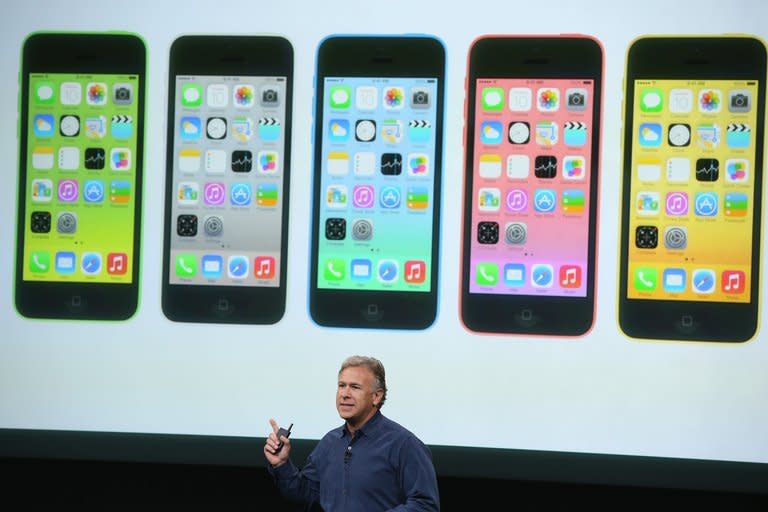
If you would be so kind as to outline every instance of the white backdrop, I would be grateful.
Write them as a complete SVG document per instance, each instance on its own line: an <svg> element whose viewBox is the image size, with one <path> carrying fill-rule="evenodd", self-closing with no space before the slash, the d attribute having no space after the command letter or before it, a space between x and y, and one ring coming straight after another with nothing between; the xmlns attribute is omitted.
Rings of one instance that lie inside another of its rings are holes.
<svg viewBox="0 0 768 512"><path fill-rule="evenodd" d="M390 390L384 413L408 427L429 444L436 444L768 462L768 338L764 303L762 309L763 331L748 344L635 342L622 336L616 322L616 281L620 170L620 99L626 49L633 38L648 33L748 33L768 38L768 4L758 0L737 2L705 1L582 2L555 0L532 2L486 0L449 8L439 0L362 2L245 2L188 0L184 2L28 1L4 5L0 29L0 254L0 428L21 428L248 436L265 436L269 417L294 425L294 437L316 439L340 423L334 405L336 371L344 357L357 353L373 355L385 362ZM594 35L602 41L606 50L597 316L594 330L584 339L477 336L460 327L458 305L462 178L463 85L468 47L476 36L489 33L555 34L576 32ZM316 47L330 33L417 33L435 34L445 42L448 60L446 97L440 300L437 323L425 332L385 332L318 328L308 317L307 301L311 180L312 92ZM33 30L110 30L136 31L146 39L149 61L140 311L129 321L120 323L33 321L20 317L12 306L18 143L16 138L19 56L24 37ZM287 311L282 321L270 327L179 324L166 320L160 308L168 51L173 40L180 34L283 34L295 47L294 117Z"/></svg>

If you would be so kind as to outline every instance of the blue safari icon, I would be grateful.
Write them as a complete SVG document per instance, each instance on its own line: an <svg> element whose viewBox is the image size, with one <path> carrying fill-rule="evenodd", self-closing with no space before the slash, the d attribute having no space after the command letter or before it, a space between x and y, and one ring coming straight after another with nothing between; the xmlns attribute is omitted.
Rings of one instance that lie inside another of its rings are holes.
<svg viewBox="0 0 768 512"><path fill-rule="evenodd" d="M398 275L398 263L394 260L381 260L378 264L377 272L379 281L383 283L389 283L393 282L397 279Z"/></svg>
<svg viewBox="0 0 768 512"><path fill-rule="evenodd" d="M228 276L231 278L243 278L247 276L249 267L248 260L247 256L235 255L229 257L228 262Z"/></svg>
<svg viewBox="0 0 768 512"><path fill-rule="evenodd" d="M553 276L554 274L552 265L546 264L537 264L532 267L531 274L531 283L534 288L550 288L553 284Z"/></svg>
<svg viewBox="0 0 768 512"><path fill-rule="evenodd" d="M712 294L715 290L715 274L714 270L708 269L698 269L693 272L692 281L692 288L695 293L706 294Z"/></svg>

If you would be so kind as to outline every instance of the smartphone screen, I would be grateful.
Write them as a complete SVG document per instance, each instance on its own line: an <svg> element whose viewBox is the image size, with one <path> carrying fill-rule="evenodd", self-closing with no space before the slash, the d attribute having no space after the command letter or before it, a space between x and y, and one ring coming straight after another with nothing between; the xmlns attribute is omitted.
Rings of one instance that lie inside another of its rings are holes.
<svg viewBox="0 0 768 512"><path fill-rule="evenodd" d="M753 232L755 178L755 141L757 82L752 80L680 79L659 79L634 80L631 169L629 229L631 236L628 255L627 299L732 303L747 303L751 300Z"/></svg>
<svg viewBox="0 0 768 512"><path fill-rule="evenodd" d="M326 77L324 84L320 221L318 234L317 285L318 289L421 293L431 291L433 286L430 278L432 270L435 138L437 78L377 77Z"/></svg>
<svg viewBox="0 0 768 512"><path fill-rule="evenodd" d="M23 277L25 281L51 282L131 284L135 276L132 272L136 175L135 162L137 148L138 76L134 74L31 73L29 77L29 122L27 128L27 178L25 200L26 209Z"/></svg>
<svg viewBox="0 0 768 512"><path fill-rule="evenodd" d="M474 231L470 247L470 294L483 294L585 297L587 293L590 208L590 188L592 153L591 135L593 112L594 81L586 78L554 79L483 79L476 81L474 178L471 222Z"/></svg>
<svg viewBox="0 0 768 512"><path fill-rule="evenodd" d="M173 150L174 160L173 169L172 234L170 244L170 262L169 283L176 285L255 287L280 287L283 182L285 102L286 76L228 76L178 75L175 81L175 108Z"/></svg>
<svg viewBox="0 0 768 512"><path fill-rule="evenodd" d="M322 42L318 51L314 136L313 220L310 272L310 314L317 323L325 326L400 329L424 329L433 323L437 314L440 196L442 168L442 116L446 50L439 41L431 37L370 37L332 36Z"/></svg>

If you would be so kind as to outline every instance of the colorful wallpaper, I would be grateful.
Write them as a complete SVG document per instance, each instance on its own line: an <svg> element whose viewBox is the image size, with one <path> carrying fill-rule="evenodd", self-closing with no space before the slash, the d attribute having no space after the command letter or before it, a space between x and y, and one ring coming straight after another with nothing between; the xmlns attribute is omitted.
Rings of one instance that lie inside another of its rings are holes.
<svg viewBox="0 0 768 512"><path fill-rule="evenodd" d="M326 78L323 102L323 134L318 267L318 288L426 292L431 290L433 226L435 140L437 100L437 79L405 78L336 77Z"/></svg>
<svg viewBox="0 0 768 512"><path fill-rule="evenodd" d="M171 241L169 283L176 284L277 287L280 283L285 132L286 77L177 76L176 80L173 155L173 186L171 230Z"/></svg>
<svg viewBox="0 0 768 512"><path fill-rule="evenodd" d="M31 281L132 283L133 259L137 135L139 81L137 75L79 74L47 74L35 73L30 75L27 163L26 198L25 238L23 280Z"/></svg>
<svg viewBox="0 0 768 512"><path fill-rule="evenodd" d="M594 81L581 79L485 79L477 79L475 114L470 262L470 293L585 297L587 292L588 246L591 168L592 162L591 146Z"/></svg>
<svg viewBox="0 0 768 512"><path fill-rule="evenodd" d="M630 194L629 241L628 298L722 302L750 302L754 171L757 82L729 80L636 80L632 104L634 121L632 128L632 177Z"/></svg>

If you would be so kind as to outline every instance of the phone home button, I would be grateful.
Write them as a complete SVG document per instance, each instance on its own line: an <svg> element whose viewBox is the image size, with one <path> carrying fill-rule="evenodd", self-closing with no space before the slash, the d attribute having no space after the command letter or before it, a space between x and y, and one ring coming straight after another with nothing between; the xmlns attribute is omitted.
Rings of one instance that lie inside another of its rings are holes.
<svg viewBox="0 0 768 512"><path fill-rule="evenodd" d="M233 308L231 302L226 298L218 298L214 304L213 308L216 314L220 316L226 316L232 313Z"/></svg>
<svg viewBox="0 0 768 512"><path fill-rule="evenodd" d="M65 302L69 310L74 313L79 313L83 311L85 307L85 301L81 295L73 295Z"/></svg>
<svg viewBox="0 0 768 512"><path fill-rule="evenodd" d="M362 315L367 321L372 322L376 322L381 320L383 316L383 312L380 307L376 304L369 304L361 310Z"/></svg>
<svg viewBox="0 0 768 512"><path fill-rule="evenodd" d="M538 323L539 317L535 314L533 310L527 308L521 310L514 314L513 318L516 323L520 326L524 328L531 327Z"/></svg>
<svg viewBox="0 0 768 512"><path fill-rule="evenodd" d="M686 315L681 315L678 320L674 324L678 332L682 333L683 335L688 336L695 332L701 326L695 319L692 315Z"/></svg>

